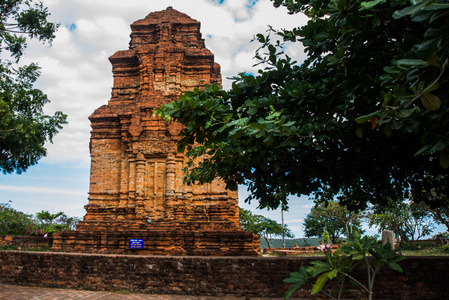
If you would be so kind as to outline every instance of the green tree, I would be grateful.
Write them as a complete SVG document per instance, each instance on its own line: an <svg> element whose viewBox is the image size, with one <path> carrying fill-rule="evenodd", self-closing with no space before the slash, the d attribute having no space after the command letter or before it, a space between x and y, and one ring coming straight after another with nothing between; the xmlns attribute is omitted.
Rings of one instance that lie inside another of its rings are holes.
<svg viewBox="0 0 449 300"><path fill-rule="evenodd" d="M36 214L36 219L43 225L51 225L55 222L56 223L58 223L58 219L62 218L63 216L68 217L62 212L60 212L53 214L47 211L46 211L43 210L37 213Z"/></svg>
<svg viewBox="0 0 449 300"><path fill-rule="evenodd" d="M68 230L75 230L78 224L81 220L81 218L77 217L70 217L64 214L59 218L59 224L66 226Z"/></svg>
<svg viewBox="0 0 449 300"><path fill-rule="evenodd" d="M405 193L418 181L428 175L447 175L449 162L448 148L449 106L449 74L446 70L449 53L449 1L414 1L411 5L402 0L381 0L371 1L349 0L274 0L274 6L286 6L291 14L304 13L311 18L305 26L288 30L270 31L268 35L257 34L256 39L262 44L255 57L265 66L255 75L239 73L229 91L221 90L218 85L206 86L204 91L194 90L156 111L161 117L178 121L185 125L178 147L180 151L185 151L190 160L186 170L186 183L209 182L218 177L223 178L229 188L236 188L238 184L247 184L250 194L246 201L258 199L261 207L275 208L285 203L288 194L326 196L328 201L341 194L340 202L351 209L365 208L370 204L387 204L389 199ZM273 39L274 34L286 43L302 43L308 56L301 65L282 54L284 44ZM195 163L197 157L203 157L202 161Z"/></svg>
<svg viewBox="0 0 449 300"><path fill-rule="evenodd" d="M369 222L370 228L374 226L377 227L380 233L384 230L392 230L399 241L410 241L417 240L431 233L434 228L430 212L421 205L411 202L409 203L402 203L398 205L397 203L393 206L374 207L366 216Z"/></svg>
<svg viewBox="0 0 449 300"><path fill-rule="evenodd" d="M74 230L81 219L75 217L68 217L65 213L61 212L53 214L47 211L38 212L35 216L18 211L11 207L11 200L7 203L0 204L0 235L39 235L52 234L59 231L70 230Z"/></svg>
<svg viewBox="0 0 449 300"><path fill-rule="evenodd" d="M282 227L282 225L271 219L265 217L261 215L255 215L250 211L239 207L239 213L240 223L242 228L253 233L261 235L266 241L268 245L268 248L271 248L269 240L272 236L285 236L289 238L293 238L294 236L290 229L287 228L287 224Z"/></svg>
<svg viewBox="0 0 449 300"><path fill-rule="evenodd" d="M75 229L80 220L79 218L75 217L69 217L63 212L51 213L48 211L41 210L43 211L37 212L35 218L37 221L37 225L32 228L33 233L36 234L46 235L51 235L56 232L60 231L71 230Z"/></svg>
<svg viewBox="0 0 449 300"><path fill-rule="evenodd" d="M29 215L19 211L11 207L11 201L0 204L0 235L25 235L29 229L29 227L35 225L32 219L32 215Z"/></svg>
<svg viewBox="0 0 449 300"><path fill-rule="evenodd" d="M80 220L80 218L76 217L71 217L67 216L64 212L60 212L53 214L47 211L41 210L43 211L36 213L36 218L39 222L41 224L45 226L58 225L64 226L64 228L72 230L76 229L76 227Z"/></svg>
<svg viewBox="0 0 449 300"><path fill-rule="evenodd" d="M326 229L332 243L336 244L339 238L344 234L348 237L351 230L350 226L352 226L360 232L361 230L360 219L359 215L353 212L349 212L346 207L340 206L336 201L330 201L327 206L323 204L319 204L314 207L304 220L304 232L306 237L322 237Z"/></svg>
<svg viewBox="0 0 449 300"><path fill-rule="evenodd" d="M441 176L435 177L431 176L427 176L417 184L411 192L411 197L412 201L418 205L423 206L423 209L430 212L434 220L439 224L444 224L449 232L449 198L446 192L448 188L449 184L449 176ZM436 206L435 203L445 204L440 206Z"/></svg>
<svg viewBox="0 0 449 300"><path fill-rule="evenodd" d="M49 101L46 95L40 90L33 87L40 74L38 65L34 63L20 66L18 63L26 48L26 38L36 38L43 42L51 42L58 25L47 21L48 11L41 2L30 0L6 0L0 2L0 54L10 56L13 60L0 58L0 170L4 173L11 173L15 171L20 174L30 166L36 164L39 159L46 155L45 142L51 141L66 122L66 115L59 111L52 116L44 115L43 108Z"/></svg>

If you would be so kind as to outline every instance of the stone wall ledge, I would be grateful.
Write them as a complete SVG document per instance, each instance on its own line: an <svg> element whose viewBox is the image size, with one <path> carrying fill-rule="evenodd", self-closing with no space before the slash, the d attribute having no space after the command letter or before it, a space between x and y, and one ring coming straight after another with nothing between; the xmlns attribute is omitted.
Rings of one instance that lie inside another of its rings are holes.
<svg viewBox="0 0 449 300"><path fill-rule="evenodd" d="M322 257L204 257L182 256L156 256L45 252L0 251L0 283L31 286L89 289L103 291L124 291L163 294L218 296L223 295L257 297L283 297L285 291L292 286L282 281L292 272L298 270L301 265L307 266L311 261L324 258ZM449 288L447 281L449 277L449 256L439 257L408 257L400 263L405 273L401 273L385 268L376 277L375 299L447 299ZM294 297L310 297L310 288L299 290ZM365 274L365 269L356 271L362 278Z"/></svg>

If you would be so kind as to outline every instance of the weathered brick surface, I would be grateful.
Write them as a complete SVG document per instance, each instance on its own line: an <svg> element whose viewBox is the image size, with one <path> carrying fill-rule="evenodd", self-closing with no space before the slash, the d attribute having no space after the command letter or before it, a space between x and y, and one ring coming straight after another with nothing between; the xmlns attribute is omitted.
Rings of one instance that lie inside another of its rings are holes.
<svg viewBox="0 0 449 300"><path fill-rule="evenodd" d="M283 282L290 272L297 271L301 265L307 266L315 257L199 257L177 256L145 256L57 253L10 251L0 251L0 283L20 285L51 287L82 288L97 290L117 290L166 294L197 295L224 295L262 297L281 297L291 285ZM375 293L374 299L447 299L449 288L447 281L449 277L449 257L409 257L399 263L404 270L402 274L384 267L376 277ZM310 286L297 292L295 297L306 297L310 295ZM366 269L359 269L354 274L356 278L364 278Z"/></svg>
<svg viewBox="0 0 449 300"><path fill-rule="evenodd" d="M33 236L8 235L0 235L0 246L9 245L14 245L18 247L18 250L30 248L51 247L53 243L53 237Z"/></svg>
<svg viewBox="0 0 449 300"><path fill-rule="evenodd" d="M165 10L149 14L146 18L133 23L129 50L117 52L109 58L113 67L114 81L111 98L107 104L99 108L89 117L92 128L90 145L91 163L89 202L86 208L87 213L75 232L66 232L55 235L53 250L58 251L184 255L257 255L260 251L258 236L242 230L239 225L237 192L227 191L222 181L216 180L210 184L187 186L182 181L182 169L185 163L185 156L177 151L176 144L179 139L180 125L176 123L168 123L152 115L154 108L178 98L182 93L214 82L221 83L220 67L214 60L214 56L205 46L201 35L199 22L169 7ZM138 251L128 251L127 244L128 238L140 238L145 240L145 249Z"/></svg>

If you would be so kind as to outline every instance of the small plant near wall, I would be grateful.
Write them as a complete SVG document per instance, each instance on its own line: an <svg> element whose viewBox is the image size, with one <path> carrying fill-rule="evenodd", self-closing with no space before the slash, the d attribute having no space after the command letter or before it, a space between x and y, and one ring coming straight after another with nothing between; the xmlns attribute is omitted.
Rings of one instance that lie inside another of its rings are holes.
<svg viewBox="0 0 449 300"><path fill-rule="evenodd" d="M0 245L0 250L16 250L18 249L17 245L7 244L3 245Z"/></svg>
<svg viewBox="0 0 449 300"><path fill-rule="evenodd" d="M32 215L26 214L15 209L11 205L11 200L6 203L0 203L0 235L25 235L27 228L34 224L32 219Z"/></svg>
<svg viewBox="0 0 449 300"><path fill-rule="evenodd" d="M441 248L443 253L449 253L449 244L447 245L442 246L442 248Z"/></svg>
<svg viewBox="0 0 449 300"><path fill-rule="evenodd" d="M327 230L327 228L325 228L323 234L323 240L324 244L329 244L329 240L330 238L329 234Z"/></svg>
<svg viewBox="0 0 449 300"><path fill-rule="evenodd" d="M284 282L295 284L285 294L284 299L290 298L296 290L305 285L312 286L311 291L311 295L322 293L330 299L341 299L347 281L359 288L360 291L366 293L369 300L372 299L374 292L374 284L376 276L381 268L386 265L393 269L402 273L402 269L397 263L405 258L402 255L398 254L398 250L392 250L390 244L383 246L377 243L374 239L367 237L362 238L359 232L355 231L350 236L347 242L343 244L336 251L332 252L329 244L320 245L319 249L326 254L326 261L315 261L311 262L311 266L306 267L302 266L299 271L291 273L289 278L285 279ZM366 283L362 283L360 279L356 278L352 275L352 271L359 265L365 265L368 276ZM324 289L326 283L331 280L339 281L340 285L336 292L328 291Z"/></svg>
<svg viewBox="0 0 449 300"><path fill-rule="evenodd" d="M74 230L81 219L77 217L68 217L64 212L52 213L43 210L39 212L34 216L30 214L26 214L15 209L11 205L11 200L6 203L0 203L0 235L19 235L42 236L47 236L49 237L58 232L68 230Z"/></svg>
<svg viewBox="0 0 449 300"><path fill-rule="evenodd" d="M41 236L50 237L55 233L62 231L69 230L69 227L65 225L59 224L53 224L45 225L40 224L36 225L30 226L26 232L27 235L36 236Z"/></svg>

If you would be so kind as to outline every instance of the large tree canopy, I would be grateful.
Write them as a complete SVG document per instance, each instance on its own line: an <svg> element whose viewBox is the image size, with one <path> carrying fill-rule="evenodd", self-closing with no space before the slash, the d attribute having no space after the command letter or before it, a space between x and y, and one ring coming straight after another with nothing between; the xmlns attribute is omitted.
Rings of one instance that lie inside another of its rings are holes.
<svg viewBox="0 0 449 300"><path fill-rule="evenodd" d="M413 202L408 203L402 203L387 207L384 206L380 207L373 207L366 215L370 227L377 227L380 235L383 230L392 230L398 240L402 241L417 240L432 233L434 223L430 212L427 207Z"/></svg>
<svg viewBox="0 0 449 300"><path fill-rule="evenodd" d="M449 231L449 194L446 193L449 188L449 176L440 176L436 177L428 176L418 182L411 191L411 199L415 205L421 206L423 210L429 211L433 218L438 224L442 224L446 226L448 233ZM432 202L440 203L440 206L431 205Z"/></svg>
<svg viewBox="0 0 449 300"><path fill-rule="evenodd" d="M447 174L449 163L449 98L449 76L446 70L449 56L449 1L423 1L377 0L373 1L341 0L323 1L273 0L275 6L286 6L292 14L304 12L311 20L304 26L290 30L271 31L269 35L257 34L257 40L262 43L255 57L265 66L257 75L241 74L234 78L233 88L227 92L214 85L187 93L178 100L157 110L160 116L186 124L179 146L179 151L185 151L190 159L187 169L186 182L209 182L218 176L223 178L230 188L236 188L237 184L246 183L252 193L247 200L258 199L261 207L276 208L289 194L306 195L314 193L321 199L329 200L339 194L342 204L351 208L365 208L367 203L384 204L391 198L398 199L416 183L429 175L436 176ZM302 43L308 56L301 65L282 54L284 44L273 41L273 34L281 37L285 43ZM441 205L436 200L429 205ZM195 159L202 156L204 160L199 162Z"/></svg>
<svg viewBox="0 0 449 300"><path fill-rule="evenodd" d="M0 2L0 53L8 56L0 59L0 169L3 173L22 172L32 165L36 164L39 159L46 155L45 142L51 141L66 122L66 115L58 111L52 116L44 114L43 108L49 101L46 95L41 90L32 87L40 74L38 65L34 64L18 66L18 63L26 47L26 38L36 38L43 42L49 42L53 40L57 25L46 20L49 14L41 2L30 0L6 0Z"/></svg>
<svg viewBox="0 0 449 300"><path fill-rule="evenodd" d="M322 237L325 230L327 231L333 244L336 244L341 235L345 234L348 239L351 231L352 232L353 227L361 233L363 233L361 226L360 216L353 212L349 212L346 207L340 206L336 201L329 201L328 205L320 204L316 205L306 217L303 222L305 237L316 237L314 236Z"/></svg>
<svg viewBox="0 0 449 300"><path fill-rule="evenodd" d="M269 240L273 236L278 236L291 238L295 237L291 230L287 228L287 224L283 226L275 221L261 215L255 215L250 211L239 207L239 212L240 224L242 228L253 233L258 234L263 237L266 241L269 249L271 246Z"/></svg>

